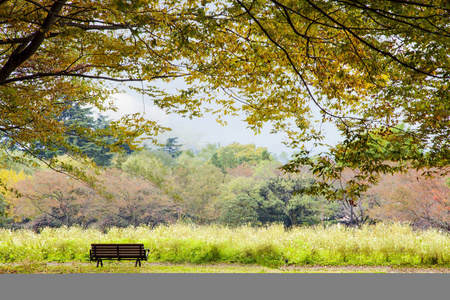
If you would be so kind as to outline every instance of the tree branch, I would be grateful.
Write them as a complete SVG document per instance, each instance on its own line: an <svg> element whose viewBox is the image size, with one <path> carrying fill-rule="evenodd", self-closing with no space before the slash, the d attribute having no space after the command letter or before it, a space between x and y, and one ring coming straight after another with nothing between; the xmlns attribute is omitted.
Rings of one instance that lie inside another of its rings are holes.
<svg viewBox="0 0 450 300"><path fill-rule="evenodd" d="M7 40L0 40L0 45L7 45L18 44L22 44L22 43L26 45L26 43L30 41L30 37L33 37L31 36L23 38L5 39ZM55 37L60 34L58 33L51 33L47 34L46 38L53 37Z"/></svg>
<svg viewBox="0 0 450 300"><path fill-rule="evenodd" d="M68 26L75 27L85 30L111 30L128 29L132 28L137 27L137 25L121 24L100 25L80 24L81 23L72 22L65 22L61 24Z"/></svg>
<svg viewBox="0 0 450 300"><path fill-rule="evenodd" d="M6 84L13 82L29 80L38 79L36 78L55 77L61 76L66 77L75 77L95 79L102 80L114 81L119 82L139 82L144 80L140 78L117 78L105 76L100 76L84 74L75 73L71 73L63 71L62 72L46 73L38 73L31 75L19 77L8 79L3 82L0 82L0 86ZM171 75L153 76L148 80L158 79L177 78L181 78L190 74L179 74L177 75Z"/></svg>
<svg viewBox="0 0 450 300"><path fill-rule="evenodd" d="M341 120L342 123L346 125L344 119L346 118L358 120L362 120L364 119L353 117L346 117L335 115L323 108L313 95L306 81L293 61L287 50L276 41L274 39L267 31L264 27L260 22L251 12L240 0L236 0L244 9L251 18L256 22L258 26L272 43L284 53L295 73L299 77L301 81L308 93L311 99L314 103L320 110L324 114L337 119Z"/></svg>
<svg viewBox="0 0 450 300"><path fill-rule="evenodd" d="M0 70L0 85L5 83L7 79L16 69L33 55L42 44L54 23L56 19L56 15L61 11L67 1L68 0L58 0L53 3L50 9L50 11L44 21L40 29L34 35L31 41L26 45L24 44L18 48L25 47L22 51L12 54L8 60L5 64Z"/></svg>
<svg viewBox="0 0 450 300"><path fill-rule="evenodd" d="M440 77L416 68L399 59L394 55L375 46L364 39L357 34L350 28L346 26L338 21L315 4L308 0L304 0L307 2L314 8L342 29L348 31L352 35L358 40L367 46L371 49L383 55L391 58L398 63L418 73L419 73L436 78L442 78Z"/></svg>
<svg viewBox="0 0 450 300"><path fill-rule="evenodd" d="M421 20L427 20L436 15L425 16L427 17L422 17L406 16L393 13L388 11L370 7L358 1L353 1L356 3L352 3L345 1L339 0L335 2L337 2L346 4L363 10L370 11L384 18L400 23L404 24L425 32L438 35L448 36L448 33L444 30L438 27L436 28L444 32L447 34L443 34L436 32L431 31L425 28L419 26L415 24L396 18L397 17L408 19Z"/></svg>

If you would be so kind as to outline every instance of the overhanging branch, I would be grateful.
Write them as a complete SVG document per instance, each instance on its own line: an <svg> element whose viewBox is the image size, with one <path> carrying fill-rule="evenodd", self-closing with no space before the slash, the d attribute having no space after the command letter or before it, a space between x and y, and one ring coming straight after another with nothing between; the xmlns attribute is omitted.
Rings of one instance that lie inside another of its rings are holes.
<svg viewBox="0 0 450 300"><path fill-rule="evenodd" d="M139 82L145 80L141 78L118 78L106 76L99 76L95 75L83 74L64 72L56 72L54 73L38 73L26 76L18 77L5 80L3 83L0 83L0 86L6 84L19 81L33 80L34 79L49 77L76 77L94 79L111 81L120 82ZM169 75L153 76L149 78L146 78L146 80L163 79L174 78L178 78L185 77L191 74L175 74L173 75Z"/></svg>
<svg viewBox="0 0 450 300"><path fill-rule="evenodd" d="M56 16L62 9L67 1L65 0L59 0L54 2L50 9L50 10L41 27L37 32L35 32L33 37L27 45L23 44L24 49L21 51L10 56L8 60L5 64L0 70L0 85L5 83L7 79L14 71L34 54L41 45L50 31L56 20Z"/></svg>

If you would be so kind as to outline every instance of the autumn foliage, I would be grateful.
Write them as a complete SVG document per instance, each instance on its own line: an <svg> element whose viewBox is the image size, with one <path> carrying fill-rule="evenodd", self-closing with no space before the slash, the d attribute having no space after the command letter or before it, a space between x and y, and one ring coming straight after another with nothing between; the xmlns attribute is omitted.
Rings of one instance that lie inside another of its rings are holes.
<svg viewBox="0 0 450 300"><path fill-rule="evenodd" d="M450 232L450 189L443 180L423 177L421 172L410 172L400 175L384 176L378 185L372 187L366 194L352 202L328 202L325 198L308 195L302 192L316 181L306 166L299 174L284 173L280 168L282 164L271 155L260 155L264 149L249 145L232 144L225 147L209 145L197 151L185 150L175 157L165 148L147 149L127 155L115 156L110 167L105 168L98 176L102 188L100 192L69 176L43 168L27 175L21 169L7 168L1 170L0 175L21 193L18 198L15 193L4 190L3 210L6 217L3 226L16 228L23 227L40 231L46 227L77 226L105 230L112 227L147 226L155 227L161 224L187 223L200 225L217 224L233 227L245 225L257 226L281 223L287 228L309 225L322 225L326 227L336 223L360 227L382 221L407 223L416 228L435 228ZM241 157L241 164L224 168L215 165L220 154L227 161L233 162L236 157ZM63 161L69 158L58 157Z"/></svg>
<svg viewBox="0 0 450 300"><path fill-rule="evenodd" d="M408 223L417 228L427 229L428 228L438 228L446 231L450 231L450 188L446 185L444 180L436 178L423 178L419 172L410 171L406 174L398 174L394 176L384 176L379 185L369 190L369 194L376 197L378 204L370 212L371 217L379 220L400 221Z"/></svg>
<svg viewBox="0 0 450 300"><path fill-rule="evenodd" d="M450 9L447 0L415 1L368 0L362 1L191 0L125 1L114 0L73 2L49 0L21 1L0 1L2 28L0 32L0 132L7 142L1 146L5 149L20 148L32 156L38 144L54 149L63 147L90 165L80 148L66 143L66 126L57 120L67 106L75 103L93 106L102 111L112 108L108 97L118 88L110 83L141 82L140 88L131 87L149 98L154 104L167 113L174 113L189 117L200 117L205 113L213 113L222 124L224 115L241 114L251 129L258 133L265 125L271 126L272 131L286 133L288 145L301 152L284 169L293 172L307 164L319 180L304 192L326 197L330 200L360 197L380 176L404 171L409 168L446 169L449 163L449 80L450 72L448 54L450 43L448 24ZM75 131L101 144L105 135L112 135L118 142L110 145L111 150L120 151L119 145L137 146L144 135L151 139L166 128L140 114L136 114L114 121L106 132L95 132L76 127ZM52 168L63 171L94 185L95 180L81 170L62 163L55 158L45 162ZM343 167L357 171L352 184L337 188L330 183L339 178ZM343 139L335 145L327 145L324 140L327 135L324 124L330 125L339 131ZM326 147L321 159L316 159L304 146L309 143ZM169 93L166 88L177 79L183 80L187 87ZM29 157L15 156L15 160L29 163ZM402 121L407 125L403 131L395 130Z"/></svg>
<svg viewBox="0 0 450 300"><path fill-rule="evenodd" d="M13 227L25 227L40 231L43 227L80 226L84 228L93 227L101 229L144 225L153 226L183 222L199 224L220 224L235 226L247 224L256 226L274 223L282 223L288 227L302 224L309 225L320 223L323 218L327 224L335 222L340 205L328 203L323 198L313 197L294 193L301 187L311 184L312 179L308 173L293 176L285 174L279 169L281 163L274 159L265 149L249 145L233 144L225 147L210 145L196 152L190 151L181 151L181 155L174 157L164 148L151 150L147 149L124 156L116 156L113 160L113 165L104 169L97 176L102 190L93 189L82 182L62 173L56 173L46 168L42 168L27 176L19 176L12 186L21 191L18 196L12 193L6 195L5 206L8 214L12 219L4 226ZM223 169L213 164L217 153L228 153L228 157L240 157L243 162ZM13 170L4 172L16 174ZM61 161L69 158L59 157Z"/></svg>

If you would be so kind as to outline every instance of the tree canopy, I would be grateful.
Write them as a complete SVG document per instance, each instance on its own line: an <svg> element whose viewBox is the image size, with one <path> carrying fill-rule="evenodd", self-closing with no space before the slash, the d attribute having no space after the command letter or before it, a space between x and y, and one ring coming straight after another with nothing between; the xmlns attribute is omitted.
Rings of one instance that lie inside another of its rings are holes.
<svg viewBox="0 0 450 300"><path fill-rule="evenodd" d="M449 89L450 5L447 0L365 0L353 1L331 0L206 0L78 1L21 0L17 1L0 1L1 30L0 35L0 131L25 150L31 152L36 141L65 144L64 133L54 116L60 114L69 102L93 105L104 111L108 106L107 96L113 90L102 83L106 81L142 81L146 84L139 90L167 112L196 118L206 112L220 116L242 112L249 127L258 132L264 124L270 123L274 132L285 132L289 139L288 144L301 151L284 169L294 173L303 165L308 165L320 180L304 191L324 195L330 199L346 199L351 201L378 180L380 174L402 172L409 168L446 173L449 165L450 109ZM134 144L142 133L156 134L164 128L135 114L112 124L111 129L120 144ZM322 143L327 134L321 126L325 123L333 123L342 134L342 141L335 145L328 145L328 151L316 157L301 147L307 142ZM156 87L162 81L169 82L182 76L188 87L170 95ZM345 182L337 182L348 169L354 172ZM394 130L401 123L407 124L408 130ZM50 161L50 166L57 166L57 161Z"/></svg>

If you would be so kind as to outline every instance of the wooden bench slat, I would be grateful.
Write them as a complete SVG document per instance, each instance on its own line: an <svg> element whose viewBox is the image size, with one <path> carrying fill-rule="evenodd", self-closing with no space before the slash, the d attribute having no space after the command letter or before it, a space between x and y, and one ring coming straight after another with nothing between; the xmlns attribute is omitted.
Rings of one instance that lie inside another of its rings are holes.
<svg viewBox="0 0 450 300"><path fill-rule="evenodd" d="M132 247L143 246L143 244L91 244L92 246L101 247L117 247L117 245L120 245L120 247Z"/></svg>
<svg viewBox="0 0 450 300"><path fill-rule="evenodd" d="M105 247L97 246L93 246L97 249L117 249L117 247L111 246ZM143 246L135 247L127 246L125 247L120 247L120 249L138 249L143 248Z"/></svg>
<svg viewBox="0 0 450 300"><path fill-rule="evenodd" d="M97 268L100 261L103 267L102 259L108 259L106 260L115 259L136 259L135 267L139 263L141 266L141 260L147 260L149 250L144 248L144 244L91 244L90 259L93 260L97 260Z"/></svg>

